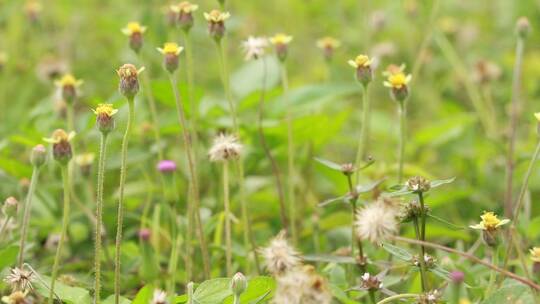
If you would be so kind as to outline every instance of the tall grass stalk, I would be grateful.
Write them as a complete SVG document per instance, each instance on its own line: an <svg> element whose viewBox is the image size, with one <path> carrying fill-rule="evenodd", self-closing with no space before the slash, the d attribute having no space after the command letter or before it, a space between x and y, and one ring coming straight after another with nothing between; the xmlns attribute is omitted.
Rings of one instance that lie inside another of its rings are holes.
<svg viewBox="0 0 540 304"><path fill-rule="evenodd" d="M518 36L515 54L515 58L516 56L513 72L511 105L510 114L508 148L506 158L506 187L504 199L504 207L506 217L512 217L513 205L512 195L513 185L513 176L515 164L514 159L515 144L516 140L517 127L520 111L519 112L520 102L520 95L522 72L524 50L525 38L521 36Z"/></svg>
<svg viewBox="0 0 540 304"><path fill-rule="evenodd" d="M263 123L264 113L264 109L266 90L267 66L266 62L264 58L262 58L263 64L263 85L261 91L259 103L258 118L258 131L261 144L264 151L270 163L271 167L275 180L278 196L280 208L280 216L283 228L284 229L289 232L291 231L289 225L287 217L287 211L285 201L285 196L282 183L280 170L275 159L272 154L265 137Z"/></svg>
<svg viewBox="0 0 540 304"><path fill-rule="evenodd" d="M362 161L367 155L367 149L369 145L370 119L370 114L371 106L369 98L369 84L362 84L362 121L361 128L356 157L356 161L355 165L358 167ZM356 183L359 183L359 169L356 173Z"/></svg>
<svg viewBox="0 0 540 304"><path fill-rule="evenodd" d="M200 203L198 181L195 160L193 154L193 148L190 137L189 130L185 116L185 113L178 89L178 83L175 74L170 74L169 76L176 104L177 114L182 130L182 134L186 149L186 155L188 163L188 167L190 176L190 183L192 190L193 213L202 256L204 275L207 280L210 276L210 259L207 244L205 238L204 231L200 214Z"/></svg>
<svg viewBox="0 0 540 304"><path fill-rule="evenodd" d="M96 215L95 236L95 252L94 256L95 262L95 278L94 287L95 291L94 296L94 304L99 304L101 300L100 294L101 288L101 259L102 237L102 229L103 197L104 179L105 165L106 153L107 133L101 133L99 156L98 164L97 183Z"/></svg>
<svg viewBox="0 0 540 304"><path fill-rule="evenodd" d="M293 105L292 105L288 96L288 90L289 86L288 81L288 76L285 61L280 64L281 70L281 79L283 95L286 100L287 106L286 120L287 124L287 160L288 182L287 186L288 190L289 216L292 240L295 245L298 241L296 213L297 215L297 207L295 193L295 151L293 123L292 112ZM264 89L265 82L263 83L263 91Z"/></svg>
<svg viewBox="0 0 540 304"><path fill-rule="evenodd" d="M247 204L247 197L245 189L245 177L243 161L240 159L236 162L239 179L238 185L240 194L240 201L242 212L242 219L244 234L244 244L247 248L248 246L247 242L250 242L251 247L257 272L260 273L258 255L256 251L256 246L250 222ZM220 66L220 73L223 87L229 107L230 114L232 119L234 132L238 139L240 139L240 132L237 115L230 86L228 68L226 59L225 48L222 41L216 42ZM263 83L265 83L266 79L263 79Z"/></svg>
<svg viewBox="0 0 540 304"><path fill-rule="evenodd" d="M231 223L230 198L229 189L229 173L228 162L224 160L223 165L223 188L225 221L225 232L226 254L226 276L231 278L232 274L232 246Z"/></svg>
<svg viewBox="0 0 540 304"><path fill-rule="evenodd" d="M40 169L38 166L34 166L32 174L29 188L28 192L24 206L23 214L22 227L21 231L19 248L18 263L18 267L22 269L24 261L25 247L28 230L29 222L31 214L31 208L37 182L39 177Z"/></svg>
<svg viewBox="0 0 540 304"><path fill-rule="evenodd" d="M67 232L67 228L69 220L70 208L70 201L71 177L69 173L69 163L61 166L62 173L63 189L64 194L63 201L63 211L62 226L61 230L60 239L57 247L52 270L50 287L50 291L48 301L49 304L53 304L54 293L56 280L58 275L58 270L61 257L62 251L66 236Z"/></svg>
<svg viewBox="0 0 540 304"><path fill-rule="evenodd" d="M127 152L134 116L134 97L127 98L129 112L125 131L122 142L121 151L121 159L120 176L119 193L117 217L117 229L115 247L115 259L114 282L114 286L115 304L120 304L120 291L121 283L120 279L121 257L121 249L123 225L124 199L124 193L127 170Z"/></svg>

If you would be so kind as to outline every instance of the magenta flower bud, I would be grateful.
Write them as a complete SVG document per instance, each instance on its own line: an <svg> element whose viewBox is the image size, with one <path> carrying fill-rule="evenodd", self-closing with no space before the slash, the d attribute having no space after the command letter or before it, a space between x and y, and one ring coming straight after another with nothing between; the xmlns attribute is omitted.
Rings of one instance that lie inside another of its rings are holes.
<svg viewBox="0 0 540 304"><path fill-rule="evenodd" d="M138 235L139 239L144 242L150 241L149 240L151 236L151 230L147 228L143 228L139 230Z"/></svg>
<svg viewBox="0 0 540 304"><path fill-rule="evenodd" d="M175 171L176 171L177 167L176 163L174 161L170 160L163 160L158 163L157 168L160 172L165 173L171 173Z"/></svg>
<svg viewBox="0 0 540 304"><path fill-rule="evenodd" d="M465 275L463 272L456 270L457 271L453 271L450 273L450 277L453 283L458 284L462 283L464 281Z"/></svg>

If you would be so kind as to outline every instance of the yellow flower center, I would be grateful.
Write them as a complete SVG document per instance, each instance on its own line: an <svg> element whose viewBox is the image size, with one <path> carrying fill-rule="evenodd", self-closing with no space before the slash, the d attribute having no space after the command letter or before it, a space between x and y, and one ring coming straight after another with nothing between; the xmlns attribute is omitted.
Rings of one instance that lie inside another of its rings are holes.
<svg viewBox="0 0 540 304"><path fill-rule="evenodd" d="M492 212L487 212L483 215L481 216L482 222L485 228L488 229L488 230L497 228L497 227L501 222L496 215Z"/></svg>
<svg viewBox="0 0 540 304"><path fill-rule="evenodd" d="M179 12L182 12L187 14L196 11L198 8L198 6L191 3L187 1L181 1L183 2L179 3L177 7Z"/></svg>
<svg viewBox="0 0 540 304"><path fill-rule="evenodd" d="M58 86L61 87L74 87L79 85L81 83L71 74L65 74L57 83Z"/></svg>
<svg viewBox="0 0 540 304"><path fill-rule="evenodd" d="M69 141L69 135L62 129L58 129L53 132L52 137L53 141L58 143L59 142L65 141Z"/></svg>
<svg viewBox="0 0 540 304"><path fill-rule="evenodd" d="M215 23L222 22L224 21L230 17L230 15L228 12L222 13L221 11L217 10L213 10L209 13L206 13L204 14L207 21L213 22Z"/></svg>
<svg viewBox="0 0 540 304"><path fill-rule="evenodd" d="M532 247L534 248L530 249L531 259L532 261L536 262L540 262L540 247Z"/></svg>
<svg viewBox="0 0 540 304"><path fill-rule="evenodd" d="M132 33L130 34L138 33L142 33L144 31L142 26L137 22L129 22L127 26L127 29Z"/></svg>
<svg viewBox="0 0 540 304"><path fill-rule="evenodd" d="M178 55L182 50L182 48L177 45L179 44L172 42L168 42L166 43L165 43L163 48L159 48L158 50L163 54L171 54Z"/></svg>
<svg viewBox="0 0 540 304"><path fill-rule="evenodd" d="M404 73L400 72L399 73L393 74L388 77L388 81L394 89L395 88L400 89L408 84L409 80L409 79Z"/></svg>
<svg viewBox="0 0 540 304"><path fill-rule="evenodd" d="M371 63L371 61L368 56L364 55L359 55L355 58L355 62L358 67L369 67Z"/></svg>
<svg viewBox="0 0 540 304"><path fill-rule="evenodd" d="M94 111L95 114L97 115L104 114L108 116L112 116L118 112L118 110L114 108L112 104L99 104Z"/></svg>
<svg viewBox="0 0 540 304"><path fill-rule="evenodd" d="M137 68L132 64L125 64L121 66L117 71L118 76L125 79L126 78L136 77L138 74L144 70L144 67L137 70Z"/></svg>
<svg viewBox="0 0 540 304"><path fill-rule="evenodd" d="M279 33L270 38L270 42L275 45L286 45L290 43L292 41L293 37L282 33Z"/></svg>
<svg viewBox="0 0 540 304"><path fill-rule="evenodd" d="M329 48L333 49L337 48L341 45L340 41L334 38L330 37L325 37L318 40L317 45L319 48L324 49Z"/></svg>

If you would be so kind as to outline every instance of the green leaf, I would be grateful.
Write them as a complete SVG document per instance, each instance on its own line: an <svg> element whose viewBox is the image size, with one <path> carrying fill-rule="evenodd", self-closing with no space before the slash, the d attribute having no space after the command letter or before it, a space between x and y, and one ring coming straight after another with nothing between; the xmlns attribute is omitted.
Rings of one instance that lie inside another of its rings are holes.
<svg viewBox="0 0 540 304"><path fill-rule="evenodd" d="M240 297L240 304L256 303L260 302L262 299L266 298L269 294L275 290L275 286L276 284L273 278L264 276L259 276L261 277L256 277L248 281L248 285L247 289ZM232 295L225 299L224 304L233 304L233 297Z"/></svg>
<svg viewBox="0 0 540 304"><path fill-rule="evenodd" d="M181 303L179 304L186 303L188 300L188 295L184 295L186 294L178 296L175 299L175 303L177 304ZM143 303L145 304L148 302ZM143 304L142 302L141 304Z"/></svg>
<svg viewBox="0 0 540 304"><path fill-rule="evenodd" d="M102 303L105 304L114 304L115 302L115 296L113 295L111 295L105 299ZM120 297L120 304L131 304L134 303L129 300L129 299L122 297ZM145 302L143 303L147 303L149 302Z"/></svg>
<svg viewBox="0 0 540 304"><path fill-rule="evenodd" d="M13 265L16 261L19 250L19 246L15 245L12 245L8 247L0 250L0 271L7 267Z"/></svg>
<svg viewBox="0 0 540 304"><path fill-rule="evenodd" d="M410 261L413 259L413 255L411 254L406 250L396 246L384 242L382 245L383 249L400 259L404 260L405 261Z"/></svg>
<svg viewBox="0 0 540 304"><path fill-rule="evenodd" d="M337 299L343 304L356 304L358 303L348 297L345 291L343 290L339 287L333 284L329 284L329 288L333 296Z"/></svg>
<svg viewBox="0 0 540 304"><path fill-rule="evenodd" d="M517 282L508 280L504 282L510 282L509 284L505 284L494 292L487 298L480 304L506 304L511 303L530 304L534 304L534 298L529 287Z"/></svg>
<svg viewBox="0 0 540 304"><path fill-rule="evenodd" d="M247 63L232 74L230 86L233 92L236 96L241 98L246 96L253 92L261 89L263 85L264 72L266 64L266 71L265 88L269 89L277 85L280 79L280 64L274 56L269 56L258 59L260 60L254 60Z"/></svg>
<svg viewBox="0 0 540 304"><path fill-rule="evenodd" d="M455 178L455 177L451 178L442 180L435 180L430 182L431 188L436 188L440 186L454 182Z"/></svg>
<svg viewBox="0 0 540 304"><path fill-rule="evenodd" d="M141 288L137 294L132 302L132 304L147 304L151 300L154 288L152 285L146 285L142 288Z"/></svg>
<svg viewBox="0 0 540 304"><path fill-rule="evenodd" d="M55 285L55 292L61 300L68 304L90 304L92 301L88 290L80 287L74 287L66 285L61 282L57 281ZM50 286L51 281L50 277L45 276L41 276L46 286L40 283L38 284L34 284L36 291L44 297L48 299L50 290L49 292L48 286ZM127 304L124 301L123 304Z"/></svg>
<svg viewBox="0 0 540 304"><path fill-rule="evenodd" d="M214 279L208 280L199 285L195 292L193 296L196 303L201 304L211 304L222 303L228 296L232 295L232 291L230 289L230 283L231 279L227 278L218 278Z"/></svg>
<svg viewBox="0 0 540 304"><path fill-rule="evenodd" d="M320 163L329 168L337 171L342 172L342 165L332 162L332 161L317 157L314 157L315 160Z"/></svg>
<svg viewBox="0 0 540 304"><path fill-rule="evenodd" d="M327 263L346 264L357 264L357 262L354 258L347 256L340 256L321 254L310 254L312 255L307 254L309 255L304 255L304 260L312 262L323 262Z"/></svg>

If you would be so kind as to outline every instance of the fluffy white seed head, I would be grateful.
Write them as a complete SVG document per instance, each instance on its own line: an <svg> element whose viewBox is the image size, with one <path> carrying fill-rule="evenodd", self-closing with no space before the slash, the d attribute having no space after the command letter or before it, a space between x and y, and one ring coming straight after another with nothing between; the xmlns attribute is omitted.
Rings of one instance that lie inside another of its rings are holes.
<svg viewBox="0 0 540 304"><path fill-rule="evenodd" d="M395 209L390 207L382 202L376 202L369 204L363 208L357 213L355 225L356 227L357 237L362 240L367 240L373 243L379 243L398 231L398 223L396 219L397 213Z"/></svg>
<svg viewBox="0 0 540 304"><path fill-rule="evenodd" d="M248 60L257 59L264 55L265 51L265 49L268 45L268 41L266 38L262 37L255 37L251 36L246 39L246 40L242 42L242 48L245 54L245 60Z"/></svg>
<svg viewBox="0 0 540 304"><path fill-rule="evenodd" d="M222 162L231 160L239 158L243 150L243 145L239 143L237 138L233 135L229 135L221 133L214 140L213 145L208 152L210 160L214 162Z"/></svg>
<svg viewBox="0 0 540 304"><path fill-rule="evenodd" d="M273 239L267 247L260 249L260 253L264 259L266 269L274 276L280 276L299 266L301 262L300 254L291 246L290 246L285 237L285 232L282 231Z"/></svg>

